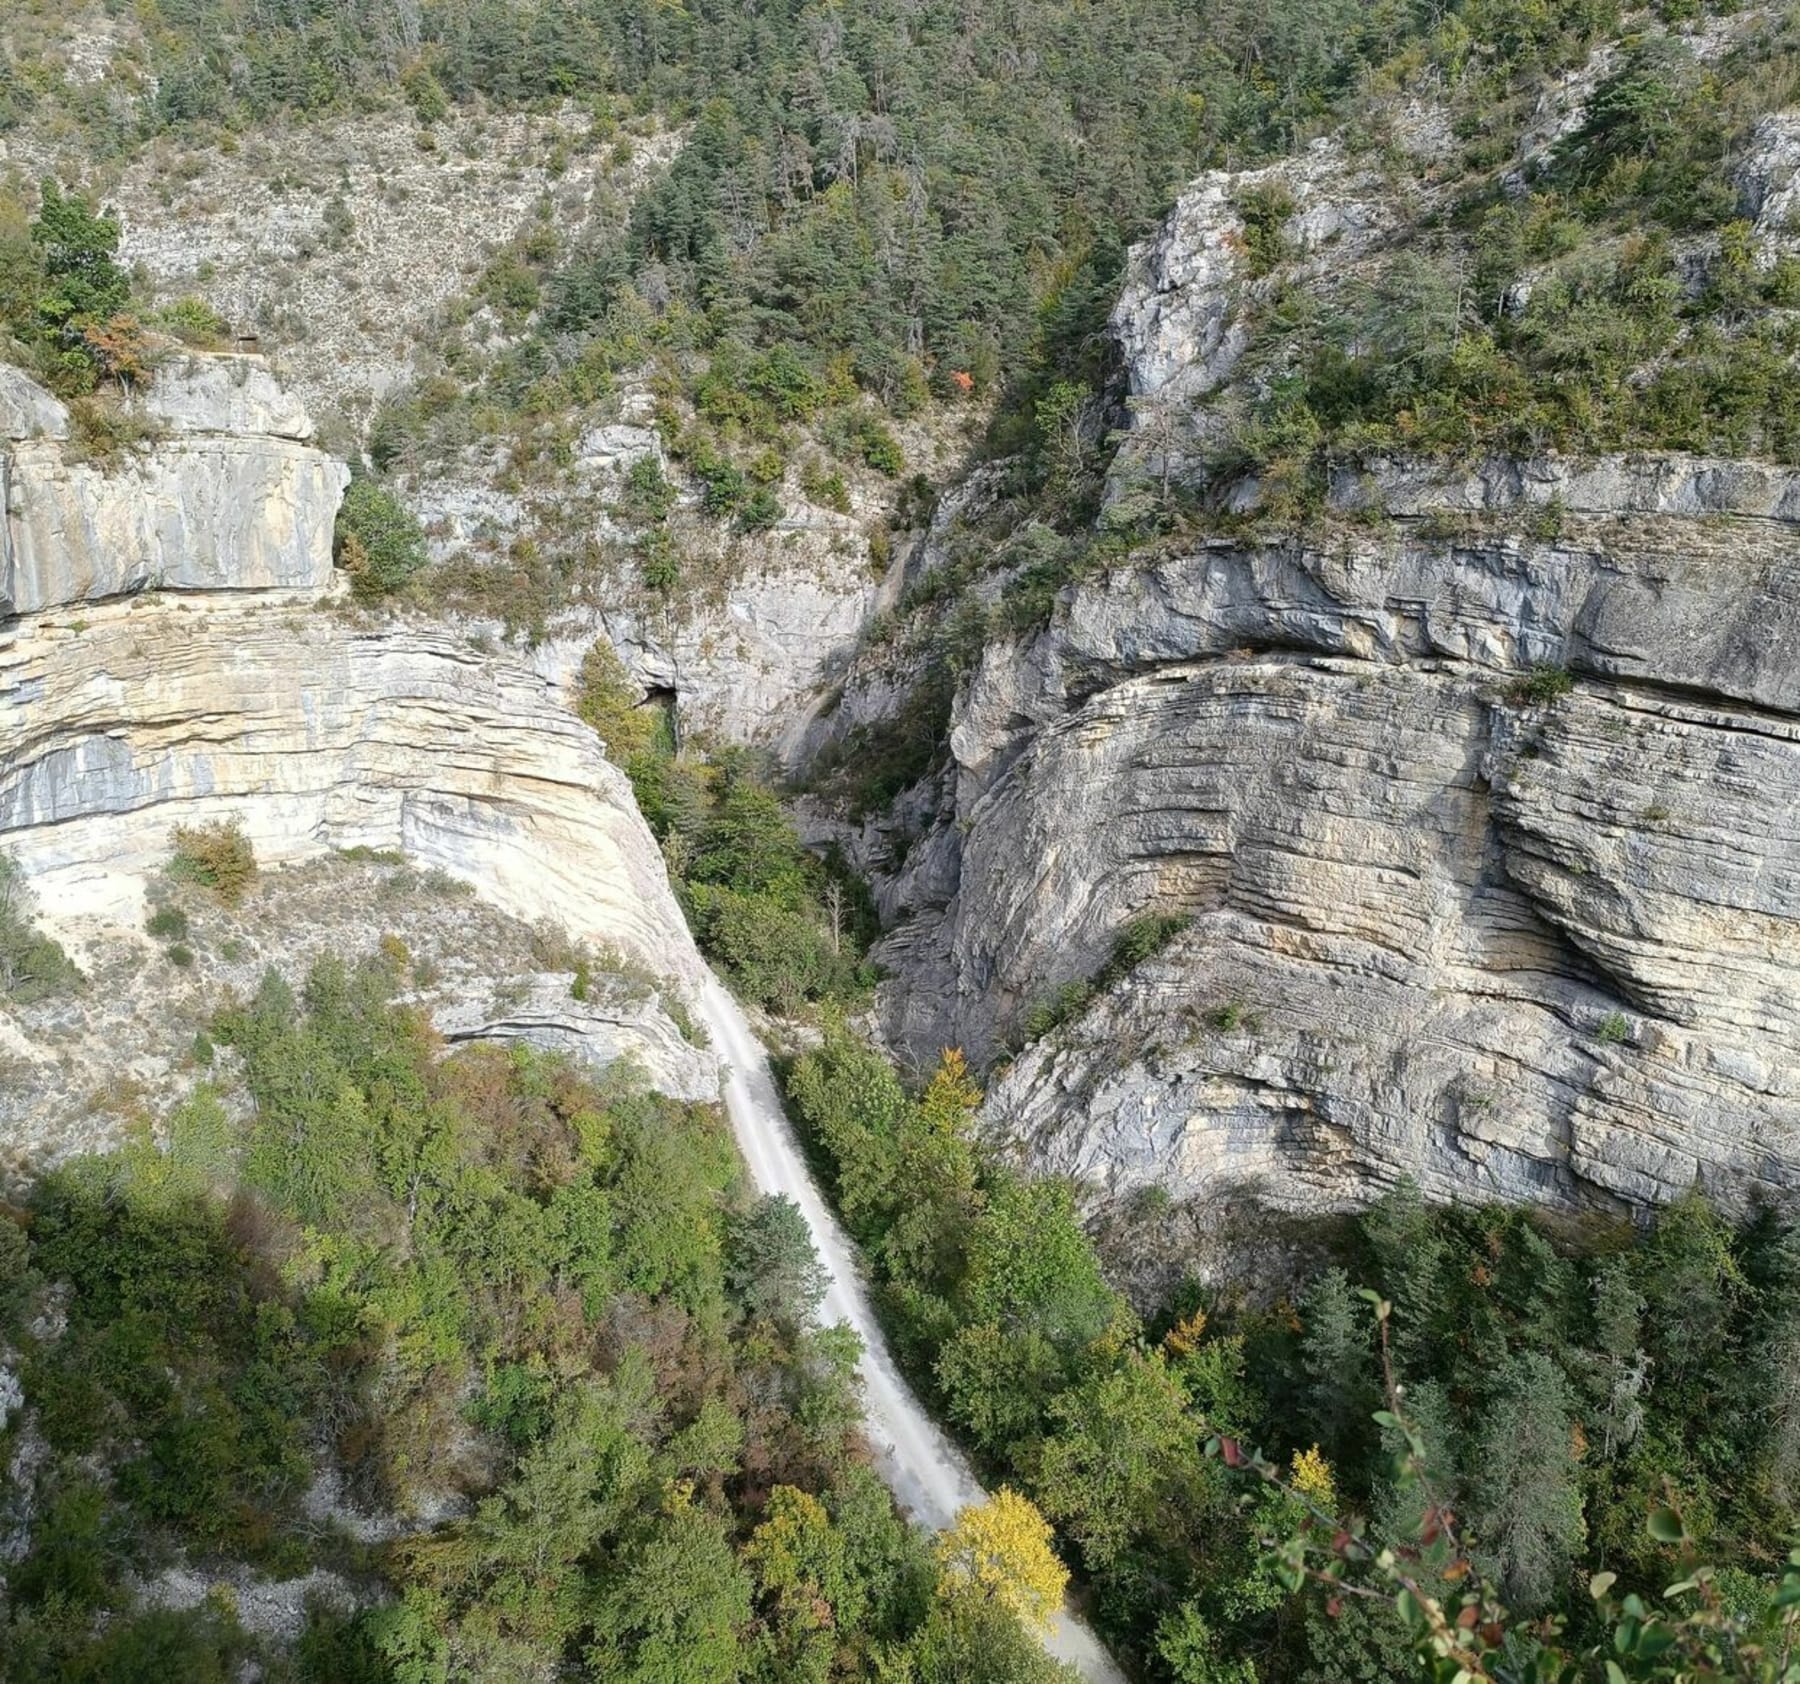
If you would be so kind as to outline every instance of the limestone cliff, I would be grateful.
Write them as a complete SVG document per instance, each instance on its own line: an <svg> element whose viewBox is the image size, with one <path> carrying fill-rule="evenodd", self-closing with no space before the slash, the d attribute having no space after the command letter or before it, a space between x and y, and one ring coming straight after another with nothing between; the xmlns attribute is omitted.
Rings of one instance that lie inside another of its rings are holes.
<svg viewBox="0 0 1800 1684"><path fill-rule="evenodd" d="M15 370L0 368L0 443L4 443L5 530L0 536L0 618L111 597L157 585L173 589L325 589L331 581L331 527L347 470L310 444L312 425L256 358L177 358L137 403L138 424L152 430L156 448L124 451L117 461L96 460L73 435L66 408Z"/></svg>
<svg viewBox="0 0 1800 1684"><path fill-rule="evenodd" d="M645 589L631 542L636 535L620 509L631 467L648 460L678 485L682 476L660 442L648 391L633 390L619 402L619 419L589 427L575 444L566 486L530 494L494 486L499 470L477 452L408 480L405 491L427 526L434 562L516 580L520 548L548 554L586 543L599 564L535 628L521 657L556 684L571 684L595 639L608 639L644 689L664 692L678 704L682 732L696 737L780 746L802 706L833 678L872 614L894 594L871 565L868 532L879 523L890 488L874 474L852 475L846 509L825 508L807 500L797 470L782 485L783 517L770 529L744 533L703 511L691 486L676 493L667 532L687 582L674 594ZM499 643L518 627L459 604L458 624Z"/></svg>
<svg viewBox="0 0 1800 1684"><path fill-rule="evenodd" d="M1037 1164L1072 1172L1106 1195L1156 1182L1187 1198L1252 1191L1285 1208L1341 1208L1410 1174L1436 1197L1494 1196L1613 1208L1672 1198L1697 1180L1731 1200L1800 1185L1800 986L1800 679L1800 475L1760 463L1665 455L1491 460L1460 466L1366 459L1336 475L1324 510L1300 528L1260 519L1255 479L1217 489L1228 515L1212 536L1170 541L1064 590L1043 633L990 647L958 697L941 815L883 894L904 915L885 943L884 1017L896 1042L921 1059L952 1040L998 1065L985 1116ZM1237 349L1247 276L1234 180L1208 177L1131 263L1113 327L1134 430L1115 470L1114 491L1200 454ZM1294 208L1285 236L1301 263L1348 265L1395 220L1328 145L1283 168ZM1191 919L1175 941L1007 1063L1032 1005L1099 974L1126 923L1149 912Z"/></svg>
<svg viewBox="0 0 1800 1684"><path fill-rule="evenodd" d="M233 820L245 829L263 866L295 864L346 849L389 855L473 886L496 917L557 923L561 945L605 954L602 970L639 974L674 1001L703 974L654 847L621 775L543 677L438 633L367 625L319 597L332 586L331 531L344 469L303 442L309 429L255 362L201 359L162 378L146 401L168 435L110 470L77 460L60 407L17 375L8 375L7 550L16 616L0 623L0 845L20 862L45 922L91 969L118 965L121 941L152 962L140 929L175 826ZM439 998L448 1028L584 1044L599 1057L634 1052L671 1091L705 1094L717 1086L709 1064L654 1010L549 1009L541 990L565 962L516 963L518 997L484 1004L479 950L461 994ZM46 1006L13 1018L0 1049L30 1061L137 1035L127 1013L110 1025L91 998L73 1027ZM365 951L380 931L367 914L337 917L326 898L306 910L341 952ZM170 997L255 983L229 959L203 953L196 977L165 979ZM143 1048L121 1044L86 1075L101 1083ZM42 1118L46 1140L67 1142L64 1119ZM471 914L451 908L446 916L475 936ZM283 943L262 942L262 959L282 960ZM317 951L298 928L287 947Z"/></svg>

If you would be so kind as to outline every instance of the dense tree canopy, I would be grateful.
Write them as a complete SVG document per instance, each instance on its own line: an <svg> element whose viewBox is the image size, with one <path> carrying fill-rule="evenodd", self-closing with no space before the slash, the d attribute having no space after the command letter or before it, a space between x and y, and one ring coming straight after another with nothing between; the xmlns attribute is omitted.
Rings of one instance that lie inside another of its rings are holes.
<svg viewBox="0 0 1800 1684"><path fill-rule="evenodd" d="M165 1148L144 1137L113 1157L78 1161L42 1181L25 1210L0 1212L0 1334L24 1389L0 1436L34 1493L29 1551L10 1567L0 1619L0 1677L12 1680L228 1679L250 1660L297 1684L446 1684L588 1676L661 1684L912 1676L1050 1684L1058 1675L1013 1616L1015 1584L938 1579L929 1543L898 1516L857 1446L856 1339L817 1324L818 1264L793 1206L749 1197L716 1110L678 1105L521 1049L469 1048L446 1058L418 1013L389 1004L402 962L391 952L358 965L321 961L299 994L275 974L213 1028L240 1064L253 1108L240 1123L206 1086L167 1120ZM340 1590L315 1601L293 1652L248 1632L218 1598L191 1612L143 1610L131 1579L179 1564L286 1580L328 1568ZM307 1506L307 1492L327 1469L340 1503L389 1517L392 1542L371 1547ZM1055 1563L1039 1538L1028 1582L1041 1588Z"/></svg>
<svg viewBox="0 0 1800 1684"><path fill-rule="evenodd" d="M1604 1565L1633 1593L1655 1596L1676 1577L1681 1552L1646 1522L1670 1503L1746 1620L1775 1616L1792 1507L1793 1372L1788 1320L1800 1304L1794 1229L1768 1215L1734 1228L1695 1195L1650 1228L1547 1226L1520 1209L1429 1207L1406 1189L1315 1246L1326 1255L1296 1298L1270 1301L1263 1281L1192 1283L1146 1322L1107 1291L1066 1194L1052 1183L1025 1182L978 1147L967 1124L968 1076L952 1057L913 1101L877 1054L840 1029L788 1071L789 1095L827 1166L838 1206L875 1261L892 1332L932 1396L978 1451L1035 1502L1087 1574L1103 1629L1148 1678L1200 1682L1422 1678L1412 1630L1392 1600L1343 1602L1309 1580L1287 1581L1272 1551L1303 1528L1310 1509L1354 1518L1380 1544L1414 1551L1436 1508L1455 1513L1474 1568L1519 1619L1551 1612L1568 1623L1568 1652L1611 1637L1587 1578ZM1281 1483L1256 1491L1203 1452L1222 1438L1263 1447ZM1393 1424L1385 1361L1391 1361L1426 1473L1407 1472ZM1361 1282L1393 1306L1383 1342ZM1439 1544L1423 1552L1434 1573L1452 1562Z"/></svg>

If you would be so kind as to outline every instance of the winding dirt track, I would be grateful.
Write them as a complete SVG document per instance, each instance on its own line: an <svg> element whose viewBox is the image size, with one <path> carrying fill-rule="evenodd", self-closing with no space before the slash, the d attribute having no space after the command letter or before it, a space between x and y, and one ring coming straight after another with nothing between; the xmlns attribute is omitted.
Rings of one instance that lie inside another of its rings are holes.
<svg viewBox="0 0 1800 1684"><path fill-rule="evenodd" d="M821 1312L825 1321L845 1321L861 1336L864 1352L860 1365L867 1436L878 1454L882 1474L905 1510L920 1524L938 1531L950 1525L963 1507L983 1501L986 1495L963 1456L925 1412L894 1362L863 1286L853 1248L814 1183L787 1118L763 1050L734 1000L716 978L709 977L702 996L702 1015L727 1073L725 1103L732 1127L755 1184L762 1192L787 1194L803 1213L830 1281ZM1124 1676L1087 1625L1066 1609L1042 1636L1049 1653L1075 1667L1090 1684L1125 1684Z"/></svg>

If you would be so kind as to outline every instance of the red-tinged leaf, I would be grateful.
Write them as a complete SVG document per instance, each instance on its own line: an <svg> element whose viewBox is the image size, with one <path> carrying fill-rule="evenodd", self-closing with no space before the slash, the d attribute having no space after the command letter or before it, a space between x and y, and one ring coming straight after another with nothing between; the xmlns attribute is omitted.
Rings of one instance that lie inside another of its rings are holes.
<svg viewBox="0 0 1800 1684"><path fill-rule="evenodd" d="M1503 1627L1494 1622L1482 1628L1480 1635L1483 1641L1490 1649L1499 1649L1504 1642L1505 1632Z"/></svg>
<svg viewBox="0 0 1800 1684"><path fill-rule="evenodd" d="M1237 1468L1244 1466L1247 1460L1237 1440L1225 1436L1221 1441L1221 1453L1228 1467Z"/></svg>
<svg viewBox="0 0 1800 1684"><path fill-rule="evenodd" d="M1346 1529L1340 1529L1334 1536L1331 1543L1332 1551L1341 1556L1346 1555L1352 1542L1352 1535Z"/></svg>
<svg viewBox="0 0 1800 1684"><path fill-rule="evenodd" d="M1470 1565L1467 1560L1459 1559L1451 1563L1444 1569L1442 1576L1446 1581L1455 1582L1459 1581L1469 1573Z"/></svg>
<svg viewBox="0 0 1800 1684"><path fill-rule="evenodd" d="M1471 1604L1461 1609L1456 1617L1455 1624L1458 1628L1465 1630L1473 1628L1479 1619L1479 1610L1476 1605Z"/></svg>
<svg viewBox="0 0 1800 1684"><path fill-rule="evenodd" d="M1325 1606L1328 1617L1334 1619L1338 1618L1342 1611L1342 1599L1336 1596L1328 1598Z"/></svg>

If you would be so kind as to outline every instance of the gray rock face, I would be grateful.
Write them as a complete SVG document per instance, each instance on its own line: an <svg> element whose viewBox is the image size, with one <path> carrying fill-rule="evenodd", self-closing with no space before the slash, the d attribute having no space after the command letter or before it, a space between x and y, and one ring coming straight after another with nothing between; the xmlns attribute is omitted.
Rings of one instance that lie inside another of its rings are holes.
<svg viewBox="0 0 1800 1684"><path fill-rule="evenodd" d="M1152 1181L1192 1196L1255 1188L1284 1207L1341 1207L1411 1174L1434 1194L1634 1205L1672 1197L1698 1180L1731 1198L1800 1185L1800 988L1793 971L1800 921L1800 697L1791 651L1800 628L1800 537L1788 523L1793 478L1775 470L1673 460L1516 469L1493 493L1393 467L1363 483L1384 508L1505 508L1509 485L1555 484L1572 515L1555 541L1478 528L1428 539L1408 520L1346 528L1327 544L1222 542L1078 587L1030 648L992 650L958 711L956 821L916 850L926 912L889 938L888 1027L918 1057L954 1040L992 1058L1033 1003L1098 972L1127 921L1149 911L1187 914L1186 933L1068 1024L1027 1049L991 1086L987 1118L1035 1158L1115 1195Z"/></svg>
<svg viewBox="0 0 1800 1684"><path fill-rule="evenodd" d="M6 522L0 536L0 618L96 601L152 587L186 590L281 589L320 592L333 584L332 530L347 475L343 465L305 443L311 425L255 359L189 357L164 368L142 401L142 412L166 434L114 463L90 462L70 440L67 410L14 369L0 378L0 430L11 441L0 455Z"/></svg>
<svg viewBox="0 0 1800 1684"><path fill-rule="evenodd" d="M580 939L612 944L658 973L693 981L701 969L622 774L605 760L595 739L536 675L427 632L356 632L331 619L249 599L198 608L153 597L99 608L83 630L44 631L0 651L0 840L18 856L44 903L66 913L135 904L142 876L168 857L170 826L238 818L264 861L304 858L333 846L393 849L466 879L503 910L527 919L554 917Z"/></svg>
<svg viewBox="0 0 1800 1684"><path fill-rule="evenodd" d="M1227 394L1250 339L1250 308L1278 285L1300 280L1327 297L1356 277L1366 260L1392 238L1404 221L1394 188L1348 157L1339 142L1321 138L1296 157L1254 171L1210 171L1191 184L1155 235L1131 249L1110 327L1120 358L1132 427L1111 473L1110 496L1119 497L1137 476L1186 478L1222 429L1216 401ZM1278 275L1262 274L1252 260L1243 209L1255 202L1289 207L1276 233L1283 256Z"/></svg>
<svg viewBox="0 0 1800 1684"><path fill-rule="evenodd" d="M630 1054L655 1084L686 1098L717 1095L716 1062L681 1036L663 1002L696 991L706 975L624 778L546 677L441 633L395 625L369 630L313 604L331 581L331 528L346 475L342 465L305 444L311 425L252 359L195 359L166 371L147 400L166 432L111 472L78 459L61 406L20 377L0 380L0 429L10 434L4 586L11 623L0 632L0 846L20 863L44 926L78 953L113 955L141 938L146 888L169 858L173 826L239 823L264 867L300 863L343 848L393 853L474 887L490 908L526 925L554 927L616 975L651 979L640 992L575 1003L562 977L510 1007L474 973L446 1009L457 1036L523 1037L564 1047L599 1065ZM91 1051L104 1044L105 1022L28 1022L0 1007L0 1051L45 1075L44 1036ZM0 1159L100 1144L107 1126L91 1120L86 1142L29 1115L0 1144ZM126 1032L90 1064L90 1083L130 1072L143 1039ZM318 956L299 931L281 959ZM220 593L206 598L136 587L146 583ZM80 618L39 613L81 603ZM354 931L363 947L380 929Z"/></svg>
<svg viewBox="0 0 1800 1684"><path fill-rule="evenodd" d="M1767 114L1758 121L1748 153L1736 176L1744 210L1752 219L1759 261L1766 266L1795 251L1800 241L1800 112L1792 109Z"/></svg>
<svg viewBox="0 0 1800 1684"><path fill-rule="evenodd" d="M993 646L957 700L952 792L882 899L904 915L879 952L892 974L881 1001L888 1034L916 1060L954 1042L993 1064L986 1121L1030 1157L1115 1198L1151 1182L1197 1198L1253 1192L1285 1208L1343 1208L1411 1175L1437 1198L1487 1196L1619 1209L1670 1199L1698 1181L1729 1200L1800 1192L1800 662L1800 473L1763 463L1656 454L1590 460L1368 461L1336 472L1325 512L1303 536L1196 540L1067 589L1047 630L1019 647ZM1238 365L1243 321L1272 285L1296 277L1328 300L1416 225L1402 197L1435 189L1355 175L1329 144L1263 172L1200 177L1156 238L1133 253L1113 323L1133 416L1108 489L1116 506L1157 476L1205 473L1206 442L1270 369ZM1786 250L1797 157L1792 113L1764 121L1740 182L1764 255ZM1150 913L1189 921L1164 950L1085 1000L1127 924ZM1253 274L1239 211L1263 187L1291 201L1275 276ZM1578 120L1597 62L1546 113L1539 151ZM1259 486L1200 486L1241 514L1261 507ZM1024 1045L1033 1006L1058 999L1061 1026Z"/></svg>
<svg viewBox="0 0 1800 1684"><path fill-rule="evenodd" d="M708 1102L719 1098L720 1069L713 1055L683 1039L652 994L630 1003L574 1000L566 977L546 975L539 978L525 997L498 1010L485 1010L472 1000L433 1013L434 1024L448 1041L521 1041L544 1050L562 1053L601 1070L624 1058L635 1061L661 1092L687 1101Z"/></svg>
<svg viewBox="0 0 1800 1684"><path fill-rule="evenodd" d="M70 423L67 407L23 372L9 365L0 365L0 438L14 441L39 438L66 439Z"/></svg>
<svg viewBox="0 0 1800 1684"><path fill-rule="evenodd" d="M315 436L313 422L299 398L279 383L262 357L241 355L185 355L163 364L139 401L143 412L174 433L261 435L307 443Z"/></svg>

